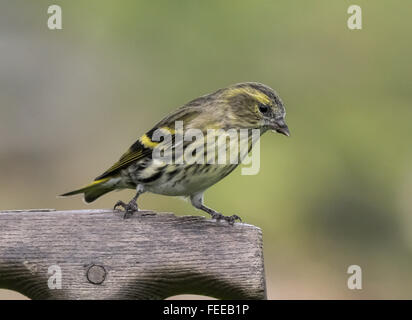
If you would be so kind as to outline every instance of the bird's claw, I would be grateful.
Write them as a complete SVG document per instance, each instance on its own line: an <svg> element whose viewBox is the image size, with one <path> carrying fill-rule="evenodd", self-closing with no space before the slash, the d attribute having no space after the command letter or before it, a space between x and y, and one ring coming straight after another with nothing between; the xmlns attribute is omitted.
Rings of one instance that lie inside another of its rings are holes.
<svg viewBox="0 0 412 320"><path fill-rule="evenodd" d="M225 216L220 213L216 212L211 214L212 219L221 220L225 220L231 225L233 225L238 219L241 223L242 221L242 220L238 215L226 216Z"/></svg>
<svg viewBox="0 0 412 320"><path fill-rule="evenodd" d="M138 211L138 207L136 201L133 201L133 200L128 203L127 204L122 201L119 200L115 205L113 209L114 210L118 209L116 208L118 207L122 207L124 210L124 214L123 218L125 219L132 215L133 213Z"/></svg>

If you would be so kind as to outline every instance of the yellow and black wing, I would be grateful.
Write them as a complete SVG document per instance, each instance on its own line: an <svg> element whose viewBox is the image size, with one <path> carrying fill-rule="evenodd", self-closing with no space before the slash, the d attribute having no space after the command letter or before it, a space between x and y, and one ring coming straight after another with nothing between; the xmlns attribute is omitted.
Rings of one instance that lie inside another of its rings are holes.
<svg viewBox="0 0 412 320"><path fill-rule="evenodd" d="M152 129L145 134L131 146L127 152L122 155L118 162L117 162L101 175L95 178L96 181L116 174L121 170L126 168L133 163L144 158L151 158L153 150L160 142L151 140L156 129L165 130L172 134L172 141L174 141L174 133L175 122L180 120L186 123L195 117L199 113L199 109L186 105L168 116L161 121Z"/></svg>
<svg viewBox="0 0 412 320"><path fill-rule="evenodd" d="M147 134L145 134L131 146L127 152L123 154L119 160L111 167L102 174L94 179L99 180L117 174L121 170L127 167L133 163L137 161L151 156L153 149L157 143L151 141Z"/></svg>

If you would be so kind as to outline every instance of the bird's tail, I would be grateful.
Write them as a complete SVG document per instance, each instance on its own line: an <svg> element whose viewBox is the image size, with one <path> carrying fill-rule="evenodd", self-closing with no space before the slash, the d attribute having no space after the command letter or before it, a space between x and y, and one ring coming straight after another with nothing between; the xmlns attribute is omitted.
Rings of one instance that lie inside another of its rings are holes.
<svg viewBox="0 0 412 320"><path fill-rule="evenodd" d="M84 193L84 200L88 203L92 202L101 196L113 190L114 190L113 183L108 182L111 178L109 177L107 178L106 178L94 181L90 184L82 188L60 195L62 197L70 196L78 194Z"/></svg>

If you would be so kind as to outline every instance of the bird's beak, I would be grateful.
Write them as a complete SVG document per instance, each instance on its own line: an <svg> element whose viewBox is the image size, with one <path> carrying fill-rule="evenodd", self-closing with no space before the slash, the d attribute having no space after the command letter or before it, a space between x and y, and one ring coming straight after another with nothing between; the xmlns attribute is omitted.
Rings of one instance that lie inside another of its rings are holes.
<svg viewBox="0 0 412 320"><path fill-rule="evenodd" d="M288 137L290 136L290 132L288 127L284 121L285 120L278 120L274 122L270 124L270 126L272 130L276 132L284 135Z"/></svg>

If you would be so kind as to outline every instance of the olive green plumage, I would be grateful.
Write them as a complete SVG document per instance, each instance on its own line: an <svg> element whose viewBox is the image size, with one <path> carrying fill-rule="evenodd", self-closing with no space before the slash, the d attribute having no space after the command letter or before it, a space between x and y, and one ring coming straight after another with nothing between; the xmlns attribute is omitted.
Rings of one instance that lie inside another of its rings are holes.
<svg viewBox="0 0 412 320"><path fill-rule="evenodd" d="M285 108L280 98L274 90L267 86L259 83L248 82L233 85L193 100L184 105L173 112L158 123L131 146L112 167L96 178L94 182L85 187L62 195L67 196L83 193L86 202L91 202L106 193L116 189L132 188L137 190L136 196L127 204L119 200L115 207L122 206L127 214L132 213L137 210L136 201L139 195L146 191L165 195L190 197L192 204L197 208L209 213L214 218L227 220L231 223L240 218L236 216L226 217L203 204L203 194L205 190L226 176L236 168L238 164L228 163L221 164L213 163L167 163L163 161L156 160L153 156L155 148L164 145L172 150L172 155L176 155L178 135L187 132L192 129L200 131L206 139L209 130L247 130L258 129L263 135L268 129L289 136L289 131L285 121ZM159 141L154 137L160 132L168 133L172 138L168 143ZM182 150L195 145L190 141L182 141ZM175 130L177 122L182 124L182 133ZM249 137L249 149L253 145Z"/></svg>

